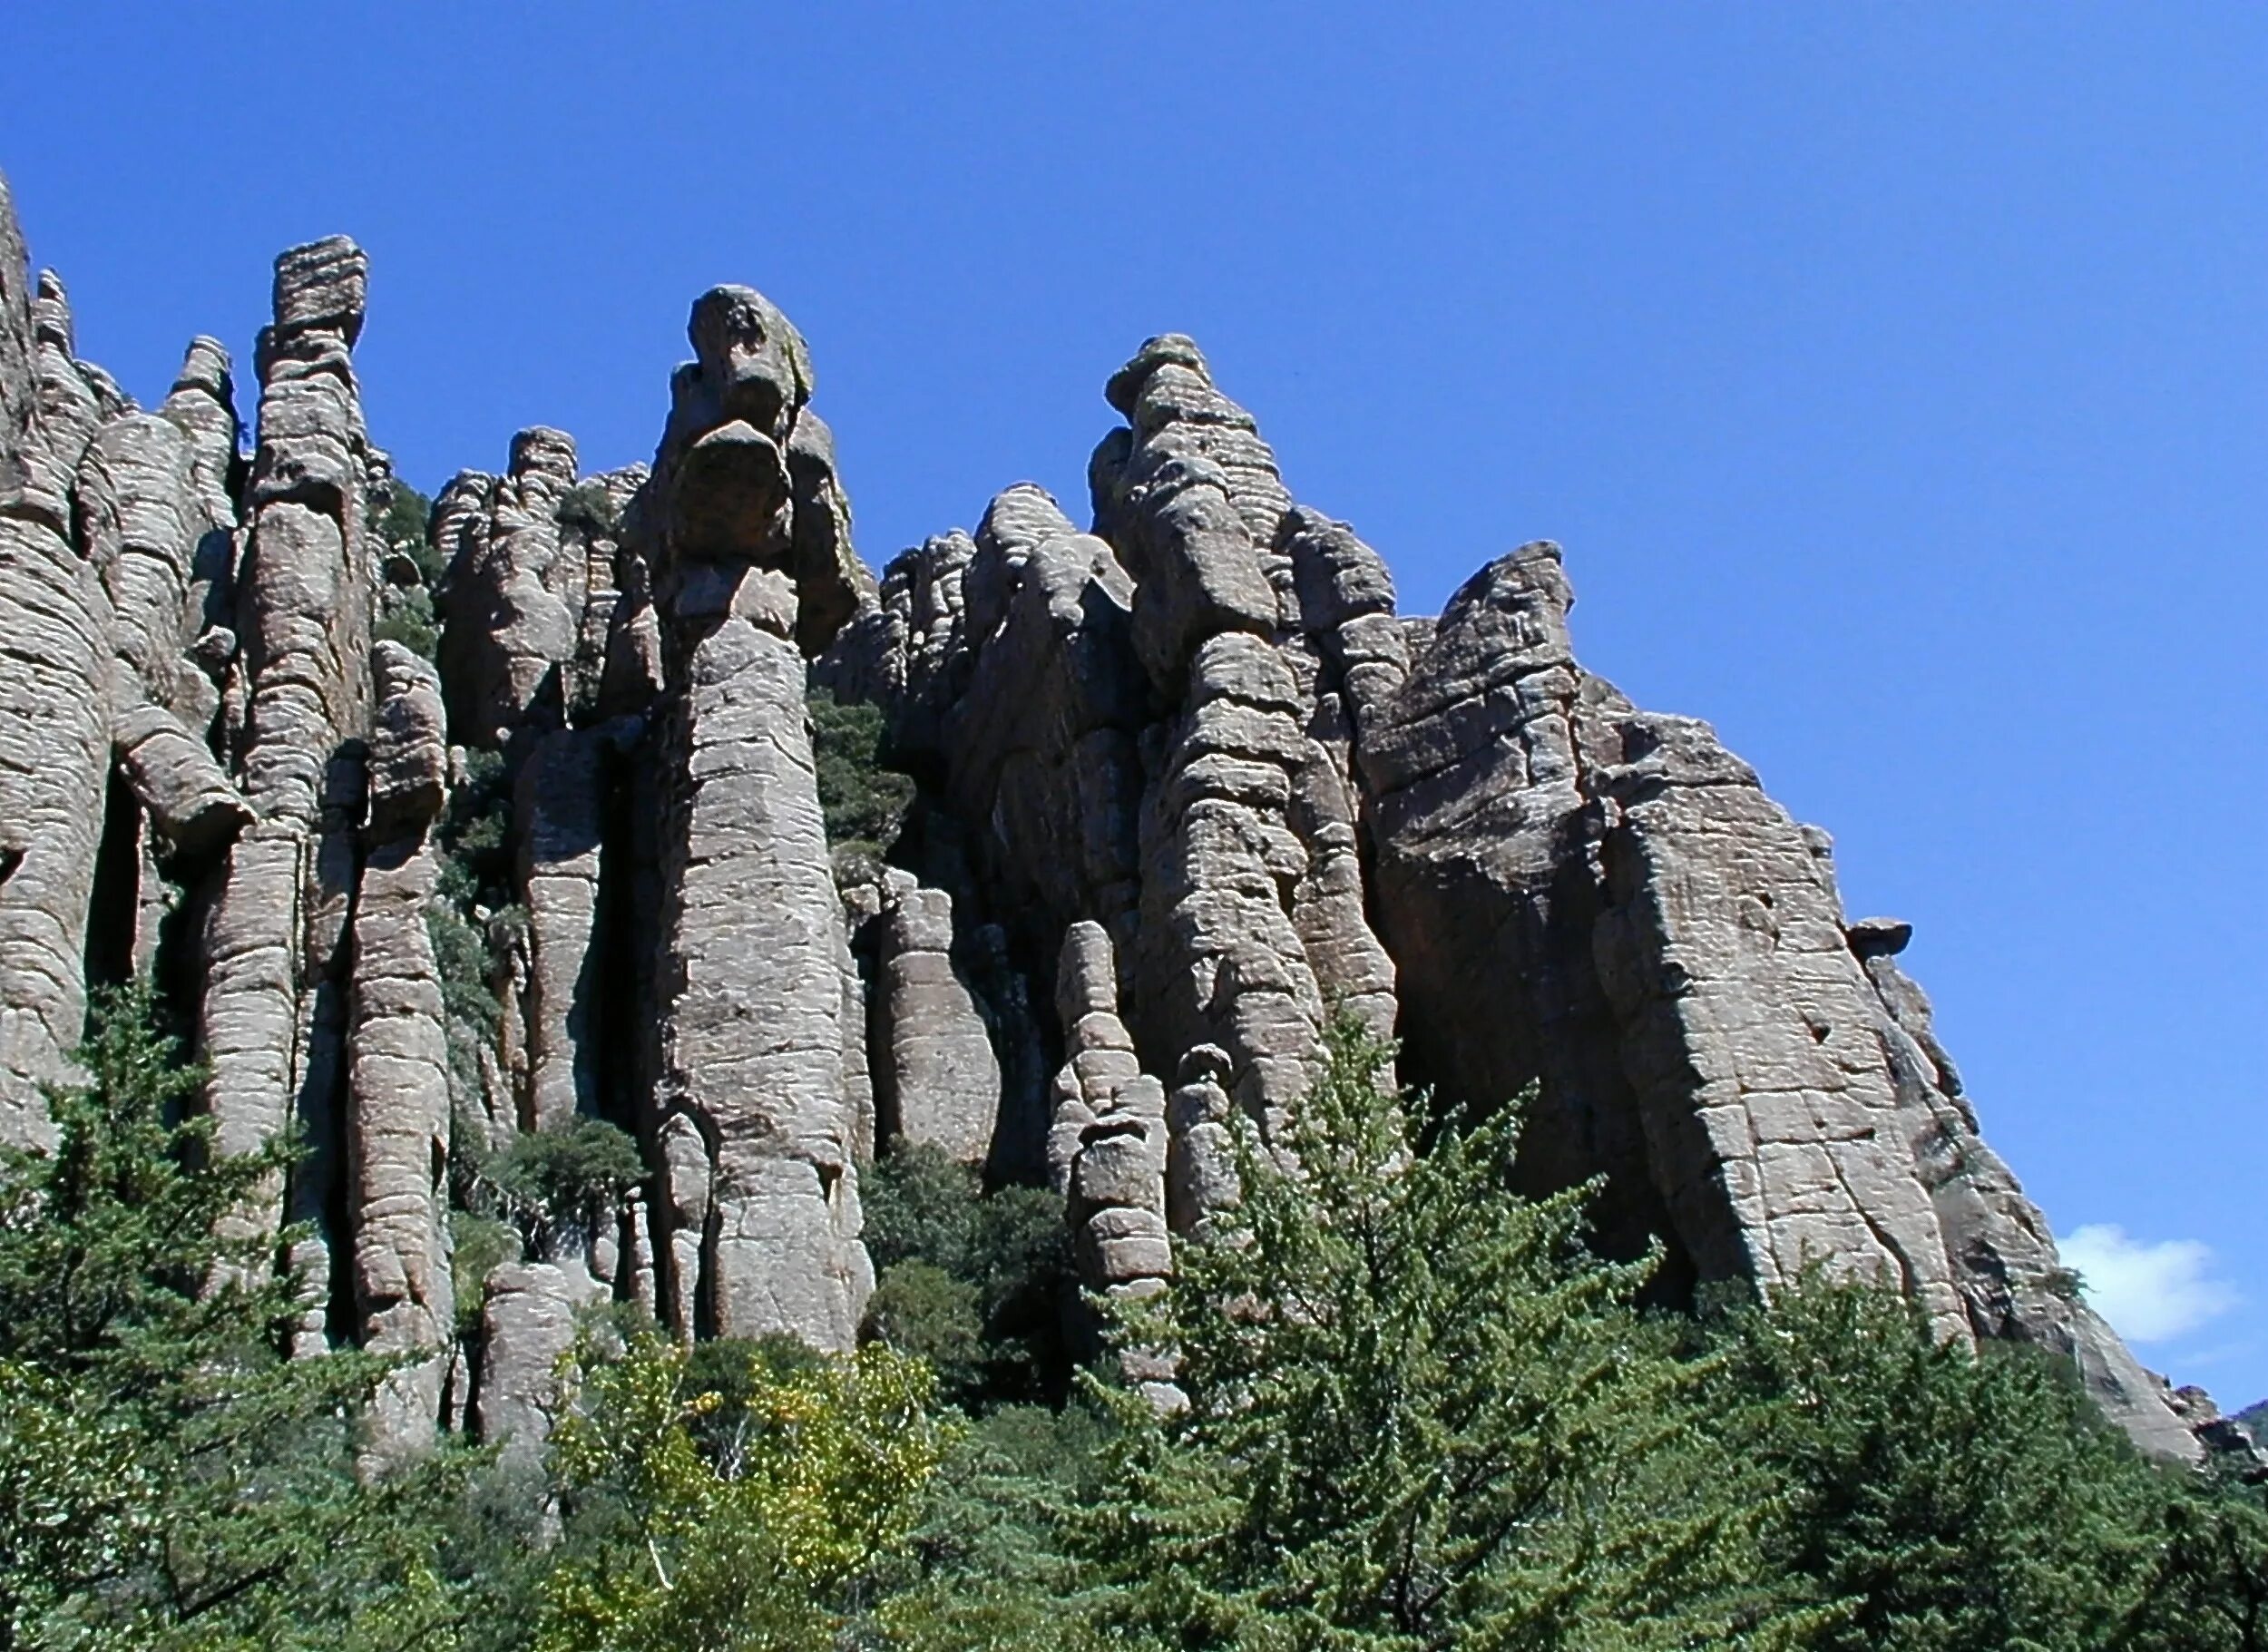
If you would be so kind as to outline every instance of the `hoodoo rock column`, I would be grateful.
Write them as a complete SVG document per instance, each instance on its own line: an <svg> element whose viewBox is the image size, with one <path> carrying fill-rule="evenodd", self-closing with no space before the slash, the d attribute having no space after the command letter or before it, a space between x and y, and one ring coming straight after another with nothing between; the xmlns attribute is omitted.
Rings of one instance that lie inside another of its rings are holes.
<svg viewBox="0 0 2268 1652"><path fill-rule="evenodd" d="M733 1337L790 1332L824 1349L852 1345L873 1277L863 1245L845 1056L844 924L824 830L807 721L804 640L827 639L859 601L861 572L840 530L829 443L803 427L811 379L801 338L777 308L748 288L719 288L695 304L689 330L698 358L677 374L670 426L637 513L663 630L666 693L657 711L661 916L656 970L661 1045L653 1108L670 1152L673 1211L703 1224L695 1246L680 1232L669 1247L679 1322Z"/></svg>

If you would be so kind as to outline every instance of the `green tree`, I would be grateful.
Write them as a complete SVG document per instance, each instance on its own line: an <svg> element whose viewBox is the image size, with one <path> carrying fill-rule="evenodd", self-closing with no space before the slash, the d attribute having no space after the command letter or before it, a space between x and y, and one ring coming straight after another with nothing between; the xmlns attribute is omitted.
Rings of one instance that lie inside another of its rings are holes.
<svg viewBox="0 0 2268 1652"><path fill-rule="evenodd" d="M1716 1406L1726 1447L1765 1468L1779 1490L1765 1540L1765 1573L1788 1602L1824 1608L1831 1617L1804 1642L1824 1652L1964 1652L1985 1647L2068 1652L2106 1647L2145 1588L2156 1552L2159 1510L2174 1484L2104 1422L2066 1370L2038 1351L2015 1345L1971 1349L1937 1337L1919 1305L1884 1287L1813 1274L1766 1308L1749 1305L1728 1316Z"/></svg>
<svg viewBox="0 0 2268 1652"><path fill-rule="evenodd" d="M432 501L424 494L395 477L383 494L372 498L368 527L384 553L407 559L415 572L406 578L396 578L391 572L380 593L380 607L372 630L375 640L398 641L429 660L437 658L440 627L434 599L447 572L445 562L431 543L429 532Z"/></svg>
<svg viewBox="0 0 2268 1652"><path fill-rule="evenodd" d="M874 1345L849 1358L776 1363L758 1345L743 1344L731 1393L689 1382L689 1354L648 1333L611 1363L582 1353L583 1393L552 1441L558 1481L568 1512L561 1557L545 1581L539 1652L759 1652L825 1646L855 1607L855 1585L906 1540L950 1436L929 1413L930 1380L921 1364Z"/></svg>
<svg viewBox="0 0 2268 1652"><path fill-rule="evenodd" d="M563 526L578 530L589 538L611 538L620 531L621 513L604 484L596 480L585 480L566 490L554 508L554 518Z"/></svg>
<svg viewBox="0 0 2268 1652"><path fill-rule="evenodd" d="M271 1195L292 1154L287 1143L240 1158L214 1153L210 1120L181 1112L203 1079L158 1028L151 988L140 983L98 996L80 1059L87 1082L50 1091L54 1148L0 1151L0 1648L345 1646L352 1644L322 1604L347 1592L372 1614L425 1624L447 1614L412 1535L447 1471L365 1488L350 1475L353 1416L386 1370L385 1361L351 1353L295 1363L277 1357L279 1334L298 1313L290 1285L274 1276L277 1237L239 1236L238 1213Z"/></svg>
<svg viewBox="0 0 2268 1652"><path fill-rule="evenodd" d="M880 857L896 839L915 793L909 777L889 768L884 760L885 720L879 707L837 700L828 689L814 689L807 697L817 788L828 842L835 849Z"/></svg>
<svg viewBox="0 0 2268 1652"><path fill-rule="evenodd" d="M376 498L372 503L377 506L370 519L371 531L386 550L408 557L416 566L421 585L429 590L437 590L446 577L447 566L430 539L431 498L398 478L393 478L381 505Z"/></svg>
<svg viewBox="0 0 2268 1652"><path fill-rule="evenodd" d="M598 1232L619 1208L624 1194L645 1178L646 1168L634 1139L620 1128L595 1118L579 1117L547 1129L516 1135L503 1149L484 1161L479 1176L494 1195L501 1215L517 1227L530 1258L552 1261L562 1242Z"/></svg>
<svg viewBox="0 0 2268 1652"><path fill-rule="evenodd" d="M904 1547L873 1579L875 1606L854 1626L857 1644L903 1648L909 1652L961 1652L978 1647L992 1652L1061 1652L1100 1643L1081 1617L1082 1569L1066 1544L1067 1512L1096 1494L1111 1420L1094 1407L1075 1403L1061 1409L1006 1404L972 1421L949 1450L930 1489L924 1517Z"/></svg>
<svg viewBox="0 0 2268 1652"><path fill-rule="evenodd" d="M1344 1022L1330 1032L1326 1071L1293 1114L1286 1171L1242 1134L1243 1204L1219 1238L1178 1247L1176 1280L1151 1305L1118 1314L1119 1336L1133 1345L1177 1350L1188 1409L1162 1416L1130 1393L1114 1399L1125 1432L1108 1450L1110 1481L1082 1518L1079 1535L1105 1624L1182 1647L1633 1648L1772 1642L1745 1573L1753 1558L1745 1515L1760 1489L1706 1431L1699 1399L1708 1364L1679 1358L1671 1329L1645 1321L1632 1305L1649 1266L1600 1262L1583 1247L1585 1188L1533 1203L1511 1192L1516 1114L1442 1119L1419 1154L1419 1102L1391 1084L1392 1048Z"/></svg>
<svg viewBox="0 0 2268 1652"><path fill-rule="evenodd" d="M1069 1362L1061 1337L1061 1311L1073 1298L1076 1276L1061 1198L1049 1190L1011 1185L984 1192L979 1173L932 1145L900 1139L861 1180L867 1245L879 1281L868 1310L864 1334L932 1364L945 1398L963 1406L1061 1397L1069 1383Z"/></svg>
<svg viewBox="0 0 2268 1652"><path fill-rule="evenodd" d="M2111 1643L2121 1652L2268 1652L2268 1506L2259 1487L2226 1484L2201 1476L2175 1487L2164 1505L2163 1540L2143 1596Z"/></svg>

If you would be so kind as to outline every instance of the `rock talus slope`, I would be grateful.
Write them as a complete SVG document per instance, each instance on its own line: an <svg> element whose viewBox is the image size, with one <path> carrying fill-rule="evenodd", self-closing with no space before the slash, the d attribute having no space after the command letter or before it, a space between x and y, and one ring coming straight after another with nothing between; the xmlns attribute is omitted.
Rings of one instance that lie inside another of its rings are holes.
<svg viewBox="0 0 2268 1652"><path fill-rule="evenodd" d="M1704 723L1643 711L1576 660L1562 553L1536 543L1490 562L1432 619L1402 617L1384 561L1349 527L1295 500L1272 449L1187 337L1149 339L1103 388L1120 421L1093 450L1087 527L1028 482L868 574L801 334L753 288L719 286L696 300L653 464L588 476L564 432L520 432L502 474L460 473L416 533L364 420L352 356L370 296L367 260L337 237L279 259L247 451L221 347L195 339L165 403L145 414L74 352L63 283L31 269L0 190L0 1139L46 1140L42 1086L66 1081L92 989L148 969L194 1033L221 1146L241 1151L300 1130L298 1168L238 1219L257 1235L298 1221L297 1354L352 1344L403 1355L365 1442L371 1473L456 1426L531 1452L556 1409L555 1367L592 1302L640 1303L683 1338L787 1333L829 1350L855 1342L873 1283L859 1209L861 1168L907 1141L1055 1192L1088 1284L1140 1295L1240 1197L1231 1139L1240 1116L1266 1145L1306 1090L1333 1015L1400 1039L1405 1078L1490 1106L1532 1090L1520 1169L1539 1190L1599 1178L1597 1242L1621 1256L1659 1246L1666 1301L1727 1278L1774 1288L1813 1265L1894 1282L1948 1338L2020 1337L2068 1354L2106 1410L2153 1452L2191 1459L2208 1407L2170 1393L2071 1293L2046 1222L1989 1148L1919 986L1898 967L1906 926L1844 914L1826 834L1794 821ZM530 1225L459 1310L455 1215L491 1208L494 1156L596 1119L629 1134L647 1172L640 1186ZM914 801L885 855L831 837L811 692L875 709ZM1168 1354L1119 1356L1158 1405L1181 1403Z"/></svg>

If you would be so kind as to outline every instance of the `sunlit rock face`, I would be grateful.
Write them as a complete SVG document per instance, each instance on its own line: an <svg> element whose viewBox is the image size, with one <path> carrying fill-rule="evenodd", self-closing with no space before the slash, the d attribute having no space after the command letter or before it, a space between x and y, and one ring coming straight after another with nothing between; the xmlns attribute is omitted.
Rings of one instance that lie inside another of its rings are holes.
<svg viewBox="0 0 2268 1652"><path fill-rule="evenodd" d="M296 1354L354 1344L402 1356L362 1448L376 1474L452 1427L538 1450L584 1305L636 1302L683 1338L787 1334L830 1351L855 1344L874 1278L861 1235L860 1169L906 1143L1061 1195L1073 1254L1094 1290L1140 1296L1171 1276L1175 1245L1236 1210L1238 1120L1267 1149L1302 1102L1334 1015L1401 1041L1403 1077L1464 1103L1500 1106L1532 1086L1521 1170L1536 1190L1599 1179L1596 1242L1624 1256L1659 1246L1666 1300L1729 1278L1774 1289L1813 1264L1896 1283L1949 1338L2024 1338L2068 1354L2104 1408L2154 1453L2195 1457L2194 1419L2071 1295L2044 1221L1989 1149L1919 986L1898 967L1908 926L1843 912L1825 833L1794 821L1703 722L1643 711L1577 660L1561 551L1530 543L1489 561L1435 618L1401 616L1385 562L1352 528L1297 502L1273 450L1185 336L1149 338L1107 382L1084 523L1029 482L868 573L802 335L753 288L719 286L695 301L653 463L586 475L571 435L538 425L510 439L501 473L461 472L432 503L424 546L379 543L375 522L398 484L365 426L353 356L374 291L368 259L339 237L279 257L245 449L225 350L198 338L162 406L144 414L74 351L63 282L31 268L0 191L0 1139L47 1139L42 1086L67 1080L92 987L149 969L192 1031L220 1146L243 1151L299 1129L308 1156L234 1220L253 1236L295 1222ZM451 1223L496 1153L596 1119L625 1131L646 1174L460 1279ZM813 690L874 712L914 799L885 855L828 831L845 756L814 744ZM1162 1407L1181 1403L1170 1351L1125 1353L1125 1374ZM429 660L386 626L410 588L439 626Z"/></svg>

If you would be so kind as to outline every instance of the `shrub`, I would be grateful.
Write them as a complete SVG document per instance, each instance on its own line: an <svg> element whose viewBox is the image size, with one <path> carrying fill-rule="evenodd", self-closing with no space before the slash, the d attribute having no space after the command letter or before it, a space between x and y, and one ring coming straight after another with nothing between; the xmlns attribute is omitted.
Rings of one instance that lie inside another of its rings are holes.
<svg viewBox="0 0 2268 1652"><path fill-rule="evenodd" d="M840 849L860 848L878 858L895 841L915 795L912 778L889 767L884 760L885 720L878 707L837 701L828 689L812 690L808 702L817 788L829 844Z"/></svg>
<svg viewBox="0 0 2268 1652"><path fill-rule="evenodd" d="M382 503L374 496L369 524L371 532L387 550L405 554L416 563L422 582L429 589L437 589L446 574L446 563L430 541L431 498L398 478L393 478Z"/></svg>
<svg viewBox="0 0 2268 1652"><path fill-rule="evenodd" d="M865 1328L868 1336L929 1364L948 1396L980 1390L988 1361L980 1285L952 1275L933 1263L912 1257L884 1268L867 1307Z"/></svg>
<svg viewBox="0 0 2268 1652"><path fill-rule="evenodd" d="M644 1179L645 1168L634 1140L620 1128L592 1118L580 1118L556 1128L518 1135L485 1165L483 1179L494 1190L505 1217L518 1228L532 1257L550 1260L565 1240L595 1232L615 1212L625 1192Z"/></svg>
<svg viewBox="0 0 2268 1652"><path fill-rule="evenodd" d="M452 1278L455 1294L457 1328L460 1335L471 1334L480 1325L484 1283L496 1267L517 1258L523 1249L520 1236L509 1223L458 1207L450 1211Z"/></svg>
<svg viewBox="0 0 2268 1652"><path fill-rule="evenodd" d="M1061 1395L1069 1379L1069 1360L1061 1340L1061 1310L1075 1290L1075 1269L1061 1199L1049 1190L1008 1185L985 1195L979 1174L931 1145L899 1140L861 1181L866 1241L881 1278L865 1328L865 1335L940 1361L940 1385L948 1397L966 1406ZM973 1326L974 1346L963 1334Z"/></svg>
<svg viewBox="0 0 2268 1652"><path fill-rule="evenodd" d="M597 481L583 481L570 488L562 497L554 510L555 518L562 526L576 528L594 538L612 537L619 530L621 512L606 487Z"/></svg>
<svg viewBox="0 0 2268 1652"><path fill-rule="evenodd" d="M388 588L381 599L381 612L373 628L374 640L399 642L429 661L437 660L440 630L429 591L422 586L405 589Z"/></svg>
<svg viewBox="0 0 2268 1652"><path fill-rule="evenodd" d="M583 1358L585 1388L553 1438L552 1461L570 1510L564 1542L546 1579L536 1644L546 1652L679 1652L687 1648L817 1647L840 1645L846 1615L858 1606L858 1582L904 1545L953 1432L929 1414L930 1380L919 1364L875 1347L784 1373L767 1368L760 1351L740 1343L734 1427L705 1444L697 1433L728 1407L724 1393L694 1384L685 1353L650 1334L634 1340L620 1361Z"/></svg>

